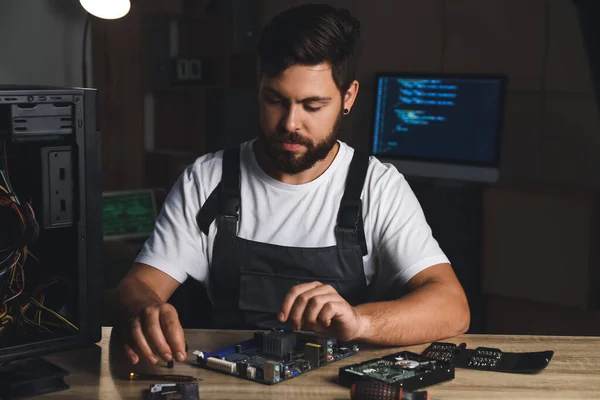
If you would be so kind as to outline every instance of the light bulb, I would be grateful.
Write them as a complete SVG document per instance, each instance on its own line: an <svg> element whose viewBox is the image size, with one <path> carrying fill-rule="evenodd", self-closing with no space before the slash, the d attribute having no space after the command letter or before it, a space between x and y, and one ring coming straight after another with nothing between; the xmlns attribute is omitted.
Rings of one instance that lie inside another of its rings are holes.
<svg viewBox="0 0 600 400"><path fill-rule="evenodd" d="M129 11L131 7L130 0L80 0L82 7L89 13L97 17L104 19L117 19L126 15Z"/></svg>

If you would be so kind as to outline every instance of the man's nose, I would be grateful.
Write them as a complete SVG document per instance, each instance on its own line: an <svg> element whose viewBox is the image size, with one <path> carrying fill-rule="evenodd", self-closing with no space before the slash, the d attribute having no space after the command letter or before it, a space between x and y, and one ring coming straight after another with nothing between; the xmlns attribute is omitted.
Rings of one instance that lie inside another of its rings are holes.
<svg viewBox="0 0 600 400"><path fill-rule="evenodd" d="M300 130L301 124L299 119L300 113L296 105L291 105L288 110L284 118L283 122L283 126L287 132L292 132Z"/></svg>

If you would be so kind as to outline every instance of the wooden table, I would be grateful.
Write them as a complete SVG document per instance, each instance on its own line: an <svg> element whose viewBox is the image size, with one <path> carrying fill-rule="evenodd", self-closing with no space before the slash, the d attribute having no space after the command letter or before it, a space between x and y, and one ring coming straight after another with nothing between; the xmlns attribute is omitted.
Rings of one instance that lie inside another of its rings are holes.
<svg viewBox="0 0 600 400"><path fill-rule="evenodd" d="M144 391L153 382L141 381L130 381L123 379L131 372L173 373L198 376L201 399L274 399L278 400L307 398L314 399L349 399L349 390L336 383L339 367L395 352L401 350L392 348L369 350L362 349L359 354L274 386L264 385L179 363L171 370L161 366L142 365L131 367L123 357L120 347L110 346L111 328L103 328L103 337L98 347L78 350L47 356L46 359L70 371L70 376L65 379L72 389L38 397L42 399L143 399ZM465 342L470 349L479 346L497 347L504 351L532 351L555 350L554 358L545 370L536 375L520 375L456 369L456 378L452 381L427 388L433 399L519 399L600 399L600 338L578 337L464 335L448 340L455 343ZM253 332L237 331L186 330L186 337L189 347L189 360L193 359L192 351L196 349L213 350L251 337ZM422 345L404 348L419 353L427 346Z"/></svg>

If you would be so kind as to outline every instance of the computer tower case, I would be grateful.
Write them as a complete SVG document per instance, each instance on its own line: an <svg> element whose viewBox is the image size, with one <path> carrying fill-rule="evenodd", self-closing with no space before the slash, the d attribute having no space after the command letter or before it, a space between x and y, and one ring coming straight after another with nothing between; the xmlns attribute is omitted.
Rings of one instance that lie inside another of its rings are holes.
<svg viewBox="0 0 600 400"><path fill-rule="evenodd" d="M100 340L103 285L100 261L101 231L100 147L99 134L96 129L96 90L90 89L43 87L0 86L0 363L93 344Z"/></svg>

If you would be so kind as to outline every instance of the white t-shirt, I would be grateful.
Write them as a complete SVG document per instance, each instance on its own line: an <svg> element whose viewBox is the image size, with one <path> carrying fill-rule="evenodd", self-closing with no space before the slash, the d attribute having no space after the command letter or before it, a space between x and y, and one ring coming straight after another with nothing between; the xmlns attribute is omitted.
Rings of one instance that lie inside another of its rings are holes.
<svg viewBox="0 0 600 400"><path fill-rule="evenodd" d="M241 145L241 200L238 236L248 240L284 246L301 247L325 247L337 244L334 232L338 211L354 150L342 141L333 163L322 175L309 183L298 185L285 184L270 177L258 166L253 149L253 140ZM365 274L370 293L388 293L392 290L400 292L405 283L422 270L436 264L449 262L433 236L416 197L403 176L391 165L382 163L371 156L362 195L364 227L368 253L363 259ZM208 286L214 241L216 234L216 222L211 224L208 236L201 232L196 219L198 213L207 198L221 180L223 150L199 158L185 170L171 190L157 219L154 231L135 261L155 267L182 283L190 276Z"/></svg>

